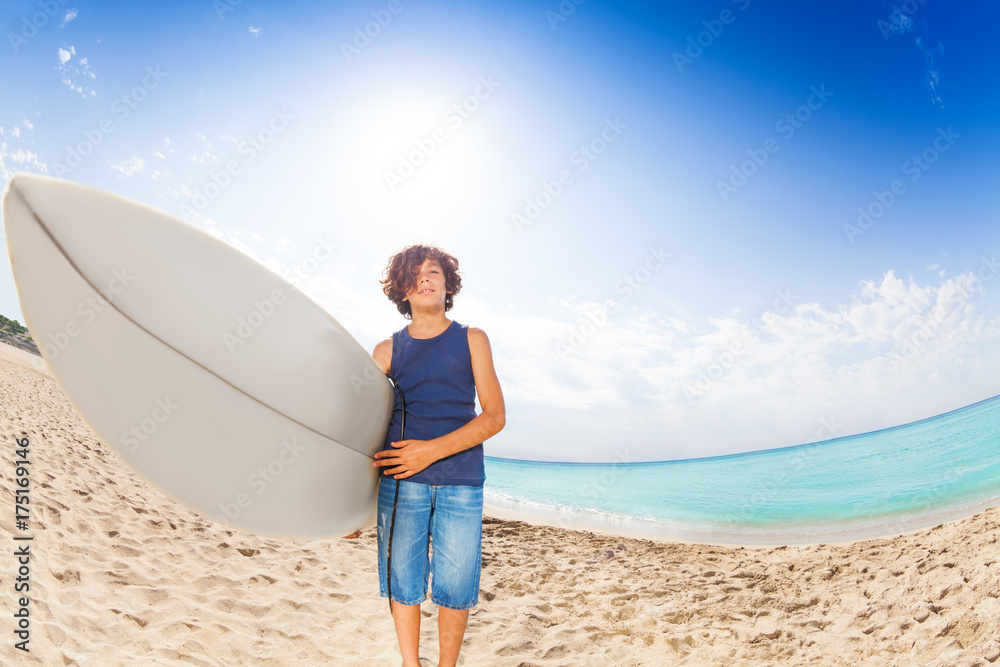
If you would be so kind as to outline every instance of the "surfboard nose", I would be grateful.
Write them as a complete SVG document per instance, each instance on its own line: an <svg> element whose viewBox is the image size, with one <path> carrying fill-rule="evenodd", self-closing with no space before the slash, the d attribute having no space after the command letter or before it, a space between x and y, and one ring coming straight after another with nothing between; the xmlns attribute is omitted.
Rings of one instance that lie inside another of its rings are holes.
<svg viewBox="0 0 1000 667"><path fill-rule="evenodd" d="M6 185L2 194L4 224L7 225L10 219L17 219L17 216L8 216L8 207L17 205L30 207L29 203L32 192L39 187L43 187L47 184L58 183L58 179L30 173L19 172L11 176Z"/></svg>
<svg viewBox="0 0 1000 667"><path fill-rule="evenodd" d="M31 174L15 173L8 181L2 193L2 214L5 231L11 225L11 221L21 219L15 212L15 208L22 210L28 206L21 188L21 183L31 179Z"/></svg>
<svg viewBox="0 0 1000 667"><path fill-rule="evenodd" d="M12 191L17 189L20 183L31 179L34 175L23 172L17 172L9 178L3 192L3 200L6 201L7 197Z"/></svg>
<svg viewBox="0 0 1000 667"><path fill-rule="evenodd" d="M16 173L8 181L3 191L0 209L3 219L4 239L12 270L16 278L20 261L20 254L15 251L19 246L23 225L37 224L25 192L25 186L40 178L32 174Z"/></svg>
<svg viewBox="0 0 1000 667"><path fill-rule="evenodd" d="M19 259L19 254L13 250L18 247L19 227L23 225L40 225L33 203L44 189L60 182L59 180L50 177L22 172L17 172L9 179L4 189L0 206L2 213L4 232L8 255L14 269L14 262ZM17 274L15 269L15 280Z"/></svg>

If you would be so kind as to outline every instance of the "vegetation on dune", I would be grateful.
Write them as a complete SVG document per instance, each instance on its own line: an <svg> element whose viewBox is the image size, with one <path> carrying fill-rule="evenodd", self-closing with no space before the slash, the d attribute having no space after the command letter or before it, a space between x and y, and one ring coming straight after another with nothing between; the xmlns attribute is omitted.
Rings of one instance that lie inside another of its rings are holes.
<svg viewBox="0 0 1000 667"><path fill-rule="evenodd" d="M28 332L27 328L22 325L16 320L12 320L0 314L0 332L7 335L25 334Z"/></svg>
<svg viewBox="0 0 1000 667"><path fill-rule="evenodd" d="M16 320L12 320L0 314L0 342L14 346L40 356L37 346L30 335L27 328Z"/></svg>

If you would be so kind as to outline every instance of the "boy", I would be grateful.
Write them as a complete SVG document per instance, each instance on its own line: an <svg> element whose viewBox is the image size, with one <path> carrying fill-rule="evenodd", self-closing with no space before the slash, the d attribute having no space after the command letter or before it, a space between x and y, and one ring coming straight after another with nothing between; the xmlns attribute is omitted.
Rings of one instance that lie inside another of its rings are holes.
<svg viewBox="0 0 1000 667"><path fill-rule="evenodd" d="M439 666L456 666L471 607L478 601L481 555L483 460L482 443L505 426L505 406L486 333L461 325L445 317L461 287L457 260L434 246L410 245L390 259L382 283L384 292L411 324L376 346L372 356L403 393L390 424L385 449L375 455L374 465L382 470L378 501L378 531L380 594L386 598L391 584L390 604L404 667L418 667L420 602L426 598L428 575L432 575L432 601L438 605ZM387 559L390 531L392 535L391 582L387 582ZM401 403L405 403L405 439L400 441ZM477 416L473 405L477 393L483 412ZM429 539L433 546L433 559L428 556Z"/></svg>

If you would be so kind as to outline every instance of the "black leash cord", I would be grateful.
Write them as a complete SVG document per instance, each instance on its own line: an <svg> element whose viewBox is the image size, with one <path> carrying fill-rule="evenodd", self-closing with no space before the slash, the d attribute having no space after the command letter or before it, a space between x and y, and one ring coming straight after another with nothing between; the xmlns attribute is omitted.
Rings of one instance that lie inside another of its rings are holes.
<svg viewBox="0 0 1000 667"><path fill-rule="evenodd" d="M387 556L386 579L390 611L392 614L391 577L391 564L392 546L394 526L398 501L399 487L399 480L393 478L395 483L395 492L387 546ZM390 376L386 374L394 388L400 399L401 407L400 441L404 440L405 416L405 400L401 389L396 381Z"/></svg>

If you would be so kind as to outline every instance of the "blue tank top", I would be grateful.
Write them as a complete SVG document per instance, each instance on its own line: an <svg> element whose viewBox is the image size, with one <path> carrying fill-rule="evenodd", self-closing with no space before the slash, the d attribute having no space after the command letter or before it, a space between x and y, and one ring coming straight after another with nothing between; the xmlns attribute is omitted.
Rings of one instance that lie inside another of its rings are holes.
<svg viewBox="0 0 1000 667"><path fill-rule="evenodd" d="M431 339L414 339L405 328L394 334L390 373L401 389L406 403L405 439L429 440L457 430L475 418L475 383L471 365L467 327L453 321L446 330ZM425 484L482 486L485 480L482 443L435 462L406 480ZM391 449L391 442L399 441L401 406L398 394L384 449Z"/></svg>

